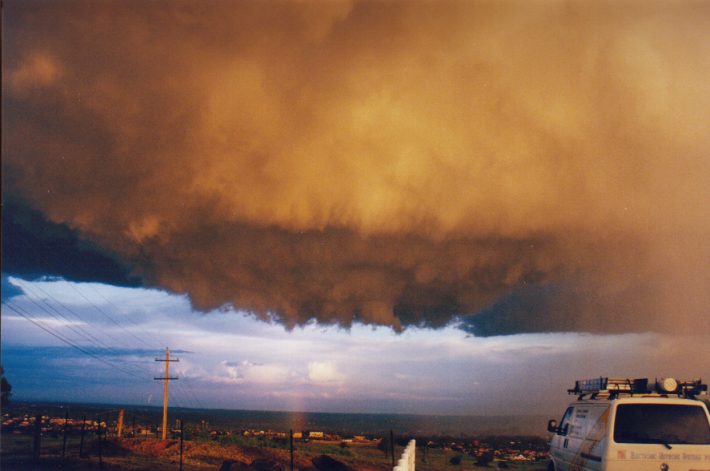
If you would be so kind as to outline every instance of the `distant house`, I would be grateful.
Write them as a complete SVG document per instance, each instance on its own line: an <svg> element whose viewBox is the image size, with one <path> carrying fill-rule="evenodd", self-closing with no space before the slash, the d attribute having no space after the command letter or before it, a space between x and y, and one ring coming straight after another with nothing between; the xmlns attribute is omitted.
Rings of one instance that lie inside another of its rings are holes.
<svg viewBox="0 0 710 471"><path fill-rule="evenodd" d="M311 439L323 439L325 434L323 433L325 432L317 431L312 431L308 433L308 437Z"/></svg>

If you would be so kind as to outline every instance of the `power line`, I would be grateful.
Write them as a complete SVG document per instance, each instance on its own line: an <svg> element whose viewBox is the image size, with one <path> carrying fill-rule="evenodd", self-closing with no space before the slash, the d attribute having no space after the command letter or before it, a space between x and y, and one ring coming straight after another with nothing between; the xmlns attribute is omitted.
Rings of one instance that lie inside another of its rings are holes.
<svg viewBox="0 0 710 471"><path fill-rule="evenodd" d="M63 324L62 320L66 323L65 326L83 339L91 343L98 343L103 347L110 350L111 348L105 343L90 333L80 325L74 325L76 321L68 318L51 305L44 300L38 297L34 297L34 293L30 292L27 286L23 286L23 288L28 295L26 299L38 308L52 317L59 322ZM85 321L75 314L74 315L79 321L85 323ZM68 312L73 313L65 307ZM39 303L42 302L46 307Z"/></svg>
<svg viewBox="0 0 710 471"><path fill-rule="evenodd" d="M32 285L32 290L23 283L23 287L28 295L27 300L56 320L63 324L81 339L88 343L101 345L106 351L116 356L122 355L81 325L73 325L78 322L88 327L91 323L61 302L40 286ZM115 363L111 362L92 353L84 347L79 346L69 338L53 330L36 319L27 311L23 309L15 303L13 307L6 302L2 302L16 313L70 346L89 356L135 377L139 375L152 374L149 368L139 365L129 365L130 369L118 367ZM76 287L71 283L64 281L81 297L110 321L134 338L152 350L159 350L152 345L136 335L95 304ZM200 408L205 408L189 382L185 382L184 389L182 384L177 383L179 394ZM78 321L75 321L63 314L44 298L36 295L33 290L38 290ZM121 310L100 292L87 285L97 294L118 311ZM121 348L122 342L104 331L100 331ZM136 327L142 327L129 318L125 317ZM175 401L179 407L182 401L176 396ZM150 331L145 333L150 335ZM18 310L22 310L24 314Z"/></svg>
<svg viewBox="0 0 710 471"><path fill-rule="evenodd" d="M80 337L83 340L91 344L98 344L107 352L115 356L121 356L121 353L110 346L93 335L86 329L78 325L76 326L72 325L73 321L65 316L45 300L38 298L47 308L40 304L31 297L27 296L28 301L29 301L43 311L48 314L61 323L62 319L66 322L65 326ZM134 371L144 375L152 373L145 367L141 367L135 364L129 366ZM83 319L68 308L55 300L55 301L68 312L76 317L80 321L86 323ZM28 294L32 294L25 285L24 287ZM116 341L118 340L109 335L112 340ZM15 307L18 307L15 302ZM25 310L28 314L30 313ZM52 311L56 313L55 315Z"/></svg>
<svg viewBox="0 0 710 471"><path fill-rule="evenodd" d="M90 284L86 284L85 286L89 287L93 292L102 298L105 302L111 306L118 312L123 313L124 310L115 304L111 301L98 290ZM162 344L160 340L159 340L148 331L144 331L143 334L150 338L151 342L156 342L153 344L145 343L152 348L155 348L156 350L160 349ZM125 316L125 319L133 325L138 328L142 328L142 326L136 322L129 316Z"/></svg>
<svg viewBox="0 0 710 471"><path fill-rule="evenodd" d="M13 306L6 301L1 304L3 304L14 312L32 323L46 332L80 352L93 358L113 368L126 374L142 380L146 379L109 361L104 358L100 357L76 344L71 341L60 334L54 332L49 328L45 326L40 322L35 319L26 311L23 313L24 310L18 306Z"/></svg>
<svg viewBox="0 0 710 471"><path fill-rule="evenodd" d="M176 383L177 389L175 392L179 392L184 395L187 403L191 403L198 408L205 408L197 396L193 391L190 383L185 381ZM122 310L99 291L89 284L86 284L92 291L103 299L107 303L112 306L115 310L120 312ZM148 335L158 344L161 343L149 332L143 332ZM141 326L128 317L125 318L136 327L141 327ZM179 403L183 402L177 397L175 397L175 401L178 408L183 406ZM151 345L143 341L144 344L151 346ZM75 290L79 289L72 285Z"/></svg>
<svg viewBox="0 0 710 471"><path fill-rule="evenodd" d="M27 296L27 300L57 320L61 322L60 317L65 321L69 323L67 326L78 335L91 342L95 342L106 348L112 348L85 329L80 325L71 325L77 321L81 324L88 325L88 323L80 316L64 305L51 295L37 286L32 288L37 288L43 293L75 318L76 320L68 318L44 299L38 296L28 288L30 286L22 286ZM112 338L113 341L117 340ZM56 315L52 313L53 311Z"/></svg>
<svg viewBox="0 0 710 471"><path fill-rule="evenodd" d="M186 395L190 400L190 401L196 408L205 409L204 405L202 403L197 396L193 391L189 382L185 381L185 377L182 377L183 381L180 383L176 383L178 389Z"/></svg>
<svg viewBox="0 0 710 471"><path fill-rule="evenodd" d="M125 332L133 337L143 344L153 348L153 346L149 344L144 340L135 335L134 333L127 329L96 305L75 287L73 283L70 283L65 280L65 283L68 285L85 300L99 312L112 322L114 324L120 328Z"/></svg>
<svg viewBox="0 0 710 471"><path fill-rule="evenodd" d="M97 343L107 351L115 356L120 356L121 353L102 341L87 330L80 326L75 326L71 324L72 320L68 318L60 312L53 306L43 299L37 298L40 302L47 306L46 308L40 304L31 297L27 296L29 301L61 323L62 321L56 316L58 315L65 321L69 323L66 326L85 341L92 343ZM47 293L40 289L68 312L86 325L90 325L77 314ZM139 371L143 374L151 374L147 368L142 368L137 365L130 365L135 371ZM104 332L105 335L120 345L120 341L107 333ZM35 295L29 291L27 286L23 286L27 294ZM57 315L50 312L54 311Z"/></svg>

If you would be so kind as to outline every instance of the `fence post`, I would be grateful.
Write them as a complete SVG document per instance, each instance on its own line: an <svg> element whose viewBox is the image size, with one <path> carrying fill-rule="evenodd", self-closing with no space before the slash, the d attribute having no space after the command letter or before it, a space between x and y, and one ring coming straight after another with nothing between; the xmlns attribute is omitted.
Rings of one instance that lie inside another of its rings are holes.
<svg viewBox="0 0 710 471"><path fill-rule="evenodd" d="M294 447L293 430L291 429L289 430L290 442L290 471L294 471Z"/></svg>
<svg viewBox="0 0 710 471"><path fill-rule="evenodd" d="M65 458L66 450L67 439L68 427L69 413L67 409L65 412L65 420L63 434L62 458L63 459Z"/></svg>
<svg viewBox="0 0 710 471"><path fill-rule="evenodd" d="M179 420L180 428L180 471L183 471L183 453L184 431L184 424L182 419Z"/></svg>
<svg viewBox="0 0 710 471"><path fill-rule="evenodd" d="M84 415L82 419L82 423L80 435L80 442L79 457L83 459L83 451L84 443L85 431L86 419L86 415Z"/></svg>
<svg viewBox="0 0 710 471"><path fill-rule="evenodd" d="M116 428L116 438L122 438L123 434L124 416L124 409L120 409L117 423Z"/></svg>
<svg viewBox="0 0 710 471"><path fill-rule="evenodd" d="M39 413L35 418L35 425L33 447L33 460L36 464L40 459L41 439L41 433L42 417Z"/></svg>
<svg viewBox="0 0 710 471"><path fill-rule="evenodd" d="M97 432L98 434L98 445L99 465L99 469L103 471L102 449L102 423L100 417L99 419Z"/></svg>
<svg viewBox="0 0 710 471"><path fill-rule="evenodd" d="M394 469L395 465L395 450L394 439L393 430L390 430L390 444L391 460L392 466Z"/></svg>

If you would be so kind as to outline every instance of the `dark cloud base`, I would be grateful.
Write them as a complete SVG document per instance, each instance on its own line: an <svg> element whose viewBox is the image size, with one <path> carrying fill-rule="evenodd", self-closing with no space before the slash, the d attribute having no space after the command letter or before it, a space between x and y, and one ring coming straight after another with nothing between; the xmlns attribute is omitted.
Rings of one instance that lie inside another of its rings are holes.
<svg viewBox="0 0 710 471"><path fill-rule="evenodd" d="M51 222L41 213L31 209L16 199L5 197L3 202L2 221L2 269L5 274L16 275L26 279L36 279L48 276L57 276L73 281L100 282L118 286L134 287L141 286L141 278L131 275L129 269L90 243L82 239L77 232L64 225ZM3 298L7 294L5 290L6 284L3 276Z"/></svg>
<svg viewBox="0 0 710 471"><path fill-rule="evenodd" d="M562 282L545 282L537 284L522 284L496 299L493 303L474 314L460 316L459 328L478 337L484 337L530 333L569 332L580 331L590 333L609 333L642 332L649 330L661 331L668 328L657 320L658 316L649 316L646 325L640 325L635 318L637 314L647 309L647 300L654 299L654 285L648 280L640 280L630 284L612 296L604 295L604 286L596 286L587 280L570 278Z"/></svg>

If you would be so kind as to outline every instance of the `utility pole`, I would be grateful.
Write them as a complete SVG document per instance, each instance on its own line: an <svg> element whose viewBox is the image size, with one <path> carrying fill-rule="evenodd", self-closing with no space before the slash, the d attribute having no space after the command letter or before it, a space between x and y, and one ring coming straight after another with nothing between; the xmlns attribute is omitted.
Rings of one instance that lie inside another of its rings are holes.
<svg viewBox="0 0 710 471"><path fill-rule="evenodd" d="M169 348L166 347L165 354L165 359L156 358L155 361L160 362L165 362L165 373L164 377L154 377L154 380L163 380L164 382L163 416L162 429L162 440L167 440L168 408L168 384L169 380L177 380L178 378L169 376L169 362L179 362L179 359L171 359L169 355Z"/></svg>

